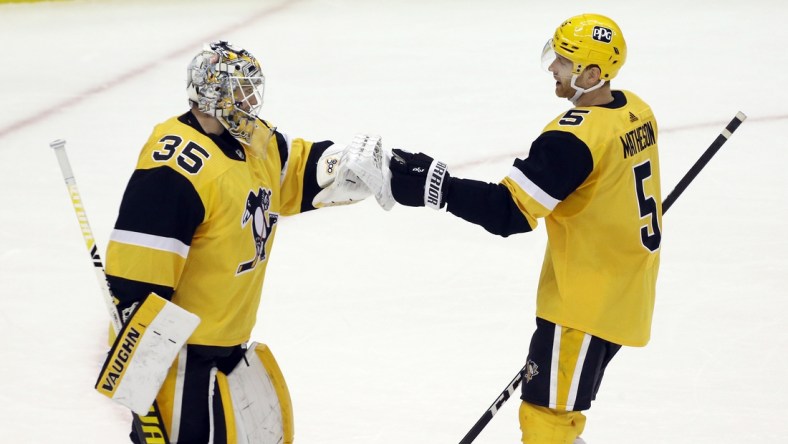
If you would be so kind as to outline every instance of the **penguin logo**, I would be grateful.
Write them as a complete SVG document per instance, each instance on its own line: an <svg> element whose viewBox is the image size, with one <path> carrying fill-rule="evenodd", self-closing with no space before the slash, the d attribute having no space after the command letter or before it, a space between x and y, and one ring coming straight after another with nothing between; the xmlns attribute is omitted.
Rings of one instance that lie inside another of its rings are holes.
<svg viewBox="0 0 788 444"><path fill-rule="evenodd" d="M523 376L526 381L526 384L531 382L532 379L539 374L538 367L536 363L531 360L528 360L526 366L526 370Z"/></svg>
<svg viewBox="0 0 788 444"><path fill-rule="evenodd" d="M272 191L261 187L257 193L250 191L247 198L246 207L245 211L241 219L241 227L245 228L251 220L252 235L255 246L255 256L250 260L239 264L236 275L239 275L254 269L256 265L266 259L265 246L278 220L279 214L269 212L271 200Z"/></svg>

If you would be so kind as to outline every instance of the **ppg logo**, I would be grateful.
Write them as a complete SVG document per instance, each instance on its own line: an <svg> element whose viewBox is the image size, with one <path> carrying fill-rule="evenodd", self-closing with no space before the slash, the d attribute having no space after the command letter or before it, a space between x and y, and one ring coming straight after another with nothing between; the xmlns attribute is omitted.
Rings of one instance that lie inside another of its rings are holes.
<svg viewBox="0 0 788 444"><path fill-rule="evenodd" d="M594 26L592 34L592 39L606 43L610 43L612 39L612 31L611 29L599 26Z"/></svg>

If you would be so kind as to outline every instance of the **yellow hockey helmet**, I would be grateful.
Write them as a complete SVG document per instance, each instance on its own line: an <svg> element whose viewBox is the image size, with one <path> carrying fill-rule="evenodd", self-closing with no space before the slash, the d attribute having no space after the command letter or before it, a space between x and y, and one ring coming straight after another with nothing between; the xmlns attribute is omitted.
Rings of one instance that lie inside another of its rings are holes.
<svg viewBox="0 0 788 444"><path fill-rule="evenodd" d="M574 63L573 74L579 75L587 66L596 65L601 69L601 80L609 81L614 78L625 61L627 52L625 40L619 27L613 20L605 16L597 14L582 14L566 20L557 28L550 44L554 52L568 59Z"/></svg>

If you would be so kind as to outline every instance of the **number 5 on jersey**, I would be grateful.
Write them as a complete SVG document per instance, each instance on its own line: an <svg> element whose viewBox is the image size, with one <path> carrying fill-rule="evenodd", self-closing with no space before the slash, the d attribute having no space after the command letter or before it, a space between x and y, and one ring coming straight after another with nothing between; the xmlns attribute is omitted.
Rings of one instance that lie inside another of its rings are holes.
<svg viewBox="0 0 788 444"><path fill-rule="evenodd" d="M645 183L652 175L651 161L646 161L634 167L635 185L640 218L650 217L650 228L648 225L640 227L640 235L643 246L651 252L655 252L659 247L661 243L661 230L660 230L657 206L655 199L651 195L646 195L645 188Z"/></svg>

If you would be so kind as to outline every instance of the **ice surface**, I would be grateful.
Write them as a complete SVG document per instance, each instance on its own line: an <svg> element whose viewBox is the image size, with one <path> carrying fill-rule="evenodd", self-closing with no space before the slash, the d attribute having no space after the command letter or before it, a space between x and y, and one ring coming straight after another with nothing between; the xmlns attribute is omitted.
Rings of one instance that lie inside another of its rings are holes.
<svg viewBox="0 0 788 444"><path fill-rule="evenodd" d="M538 55L560 20L593 8L581 0L554 2L438 0L369 1L80 1L0 4L2 110L0 124L0 440L5 443L122 443L128 432L129 414L92 390L106 349L107 317L49 141L64 138L94 233L103 252L137 153L154 124L185 110L184 66L205 41L222 37L250 50L262 60L267 80L264 115L289 134L312 140L348 141L356 132L382 133L385 146L425 152L448 162L453 175L498 182L507 172L514 156L523 155L546 122L570 105L554 97L552 81L541 69ZM589 443L780 443L787 437L788 241L784 227L788 216L786 56L779 28L788 21L788 5L778 0L695 2L665 0L660 2L598 1L593 9L616 18L628 39L629 57L613 87L633 90L652 105L660 124L663 195L667 193L739 109L749 118L667 214L652 343L644 349L625 348L611 364L583 435ZM371 199L353 207L333 208L281 220L254 338L271 346L289 383L296 416L296 442L331 444L451 443L459 441L522 365L533 326L534 295L545 242L544 230L503 240L447 214L399 207L386 214ZM479 443L518 443L517 401L509 401L481 434Z"/></svg>

